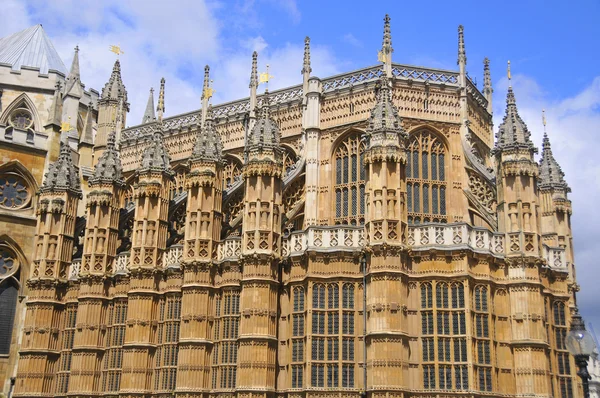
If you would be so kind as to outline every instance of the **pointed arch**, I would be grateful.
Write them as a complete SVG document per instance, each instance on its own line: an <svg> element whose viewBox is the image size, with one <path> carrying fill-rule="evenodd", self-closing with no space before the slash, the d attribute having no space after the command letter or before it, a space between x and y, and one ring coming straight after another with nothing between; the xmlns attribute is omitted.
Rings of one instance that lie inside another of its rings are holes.
<svg viewBox="0 0 600 398"><path fill-rule="evenodd" d="M24 109L30 112L32 120L32 124L27 128L39 131L42 125L37 109L35 105L27 93L23 93L17 97L7 106L2 115L0 119L0 124L13 126L10 122L10 117L19 109Z"/></svg>
<svg viewBox="0 0 600 398"><path fill-rule="evenodd" d="M335 224L341 224L360 225L364 224L365 202L366 170L364 166L363 156L365 149L365 144L362 138L364 132L357 129L349 129L338 137L334 142L332 146L331 158L332 170L332 206L334 210L333 215L333 220Z"/></svg>
<svg viewBox="0 0 600 398"><path fill-rule="evenodd" d="M25 282L29 276L29 261L17 242L7 234L2 234L0 237L0 256L2 264L0 264L0 285L11 279L17 286L22 295L25 286ZM12 263L8 264L10 260Z"/></svg>
<svg viewBox="0 0 600 398"><path fill-rule="evenodd" d="M225 164L223 170L223 189L225 190L232 186L241 178L243 163L237 156L230 154L224 155Z"/></svg>
<svg viewBox="0 0 600 398"><path fill-rule="evenodd" d="M35 194L39 191L39 186L36 180L29 170L18 160L12 160L8 162L0 165L0 208L12 210L21 210L33 208Z"/></svg>
<svg viewBox="0 0 600 398"><path fill-rule="evenodd" d="M447 222L447 177L450 173L449 149L447 139L437 129L424 125L412 129L408 139L407 150L407 164L406 168L408 220L409 224L418 224L432 222Z"/></svg>

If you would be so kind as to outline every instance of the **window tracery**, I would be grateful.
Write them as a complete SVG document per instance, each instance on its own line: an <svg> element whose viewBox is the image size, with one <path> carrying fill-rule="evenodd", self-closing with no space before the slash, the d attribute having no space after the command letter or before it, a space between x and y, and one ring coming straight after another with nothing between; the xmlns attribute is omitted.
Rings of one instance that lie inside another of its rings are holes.
<svg viewBox="0 0 600 398"><path fill-rule="evenodd" d="M406 168L407 190L408 220L409 224L418 224L426 222L447 222L446 193L447 188L446 175L446 150L444 145L437 136L426 130L422 130L410 136L407 152L407 164Z"/></svg>
<svg viewBox="0 0 600 398"><path fill-rule="evenodd" d="M25 207L30 203L31 197L31 192L27 183L22 177L15 173L8 173L0 175L0 207L8 209L20 209Z"/></svg>
<svg viewBox="0 0 600 398"><path fill-rule="evenodd" d="M422 355L423 389L458 390L468 390L468 380L465 293L464 285L459 282L455 283L437 282L422 282L421 287ZM435 290L435 302L433 298L433 290Z"/></svg>
<svg viewBox="0 0 600 398"><path fill-rule="evenodd" d="M225 190L229 188L237 182L241 178L242 168L241 164L238 161L228 157L225 165L223 169L223 189Z"/></svg>
<svg viewBox="0 0 600 398"><path fill-rule="evenodd" d="M28 109L24 108L18 108L11 113L9 122L11 126L17 129L22 130L27 130L33 126L33 117L31 113Z"/></svg>
<svg viewBox="0 0 600 398"><path fill-rule="evenodd" d="M334 203L335 207L334 220L335 224L364 225L365 202L364 204L366 172L363 161L365 145L362 141L359 133L354 133L348 137L338 145L334 153Z"/></svg>

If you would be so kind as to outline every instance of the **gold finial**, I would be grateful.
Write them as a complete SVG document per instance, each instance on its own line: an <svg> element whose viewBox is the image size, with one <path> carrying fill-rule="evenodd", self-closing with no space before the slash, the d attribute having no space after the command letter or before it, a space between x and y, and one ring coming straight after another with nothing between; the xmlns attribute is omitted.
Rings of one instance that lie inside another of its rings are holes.
<svg viewBox="0 0 600 398"><path fill-rule="evenodd" d="M510 82L511 78L511 63L509 59L507 67L507 73L508 79Z"/></svg>
<svg viewBox="0 0 600 398"><path fill-rule="evenodd" d="M267 63L266 68L266 72L262 73L260 73L259 78L259 84L264 83L266 84L266 88L268 91L268 83L274 76L269 74L269 66Z"/></svg>
<svg viewBox="0 0 600 398"><path fill-rule="evenodd" d="M211 78L210 83L208 89L207 87L204 94L204 98L209 99L212 97L215 92L215 90L211 87L213 83L213 81Z"/></svg>
<svg viewBox="0 0 600 398"><path fill-rule="evenodd" d="M110 51L114 53L118 56L125 53L123 52L120 46L121 45L110 45L109 48Z"/></svg>
<svg viewBox="0 0 600 398"><path fill-rule="evenodd" d="M70 122L71 118L69 115L69 121L67 122L62 122L61 125L61 132L67 132L71 130L71 126Z"/></svg>

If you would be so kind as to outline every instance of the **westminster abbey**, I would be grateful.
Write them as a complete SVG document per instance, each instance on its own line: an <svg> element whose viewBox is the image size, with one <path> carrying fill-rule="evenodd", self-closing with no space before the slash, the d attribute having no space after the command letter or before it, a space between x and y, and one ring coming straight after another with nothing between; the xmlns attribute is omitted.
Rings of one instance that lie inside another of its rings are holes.
<svg viewBox="0 0 600 398"><path fill-rule="evenodd" d="M518 93L509 87L503 122L495 128L492 123L492 87L488 58L483 61L484 79L482 91L468 76L463 27L458 27L458 71L394 64L389 16L385 16L380 65L322 79L311 75L310 40L306 38L300 85L260 94L257 54L248 57L249 98L211 105L210 70L206 66L201 109L165 118L168 84L161 80L157 108L151 91L142 123L125 129L129 103L120 68L134 68L117 60L102 92L86 88L80 80L78 48L68 71L40 25L0 40L0 382L5 395L13 397L250 398L581 397L574 361L565 348L565 337L575 310L576 283L572 245L570 190L545 134L539 161L533 156L539 151L518 111Z"/></svg>

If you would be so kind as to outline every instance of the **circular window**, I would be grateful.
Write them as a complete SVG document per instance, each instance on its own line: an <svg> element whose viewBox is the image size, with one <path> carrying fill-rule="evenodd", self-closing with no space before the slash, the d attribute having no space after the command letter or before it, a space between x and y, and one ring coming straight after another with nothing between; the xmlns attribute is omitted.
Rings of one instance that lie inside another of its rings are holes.
<svg viewBox="0 0 600 398"><path fill-rule="evenodd" d="M0 248L0 277L7 276L15 272L17 268L18 264L18 260L12 253L7 250Z"/></svg>
<svg viewBox="0 0 600 398"><path fill-rule="evenodd" d="M16 209L24 207L29 203L30 195L29 191L25 182L20 176L12 174L0 175L0 207L12 209Z"/></svg>
<svg viewBox="0 0 600 398"><path fill-rule="evenodd" d="M33 123L33 118L31 112L26 109L16 109L12 114L10 118L10 123L13 127L21 130L25 130L31 127Z"/></svg>

